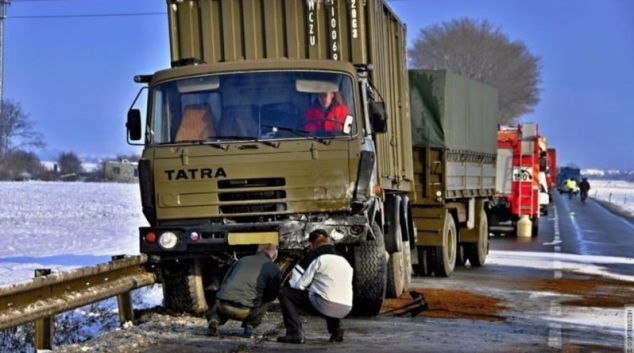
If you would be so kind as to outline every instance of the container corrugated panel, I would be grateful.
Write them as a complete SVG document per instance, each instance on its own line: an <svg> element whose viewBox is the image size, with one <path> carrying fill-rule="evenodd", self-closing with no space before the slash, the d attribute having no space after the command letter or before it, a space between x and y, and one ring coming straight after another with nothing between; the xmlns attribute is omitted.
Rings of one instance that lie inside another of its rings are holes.
<svg viewBox="0 0 634 353"><path fill-rule="evenodd" d="M410 85L412 124L412 134L413 146L421 148L445 148L453 150L495 154L497 150L497 126L499 114L498 97L497 90L484 84L463 77L445 70L411 70L409 75Z"/></svg>
<svg viewBox="0 0 634 353"><path fill-rule="evenodd" d="M206 63L242 60L254 60L267 59L314 59L347 61L356 64L373 64L375 69L370 74L370 79L386 102L390 121L390 133L378 136L377 147L379 174L383 180L384 187L411 190L413 174L411 147L407 66L406 57L406 27L392 11L384 0L188 0L179 1L168 0L171 53L172 61L194 58ZM384 184L395 181L393 185Z"/></svg>

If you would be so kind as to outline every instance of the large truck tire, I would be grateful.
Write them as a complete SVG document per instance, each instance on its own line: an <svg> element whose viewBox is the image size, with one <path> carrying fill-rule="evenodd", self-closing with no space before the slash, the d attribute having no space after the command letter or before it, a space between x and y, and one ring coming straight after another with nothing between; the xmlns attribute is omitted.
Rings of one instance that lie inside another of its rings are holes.
<svg viewBox="0 0 634 353"><path fill-rule="evenodd" d="M461 267L465 265L467 260L467 252L466 247L467 249L467 244L460 243L457 248L456 259L456 266Z"/></svg>
<svg viewBox="0 0 634 353"><path fill-rule="evenodd" d="M391 254L388 261L387 270L387 279L386 298L398 298L404 291L405 278L403 265L404 263L404 251Z"/></svg>
<svg viewBox="0 0 634 353"><path fill-rule="evenodd" d="M400 252L403 250L402 243L403 245L402 237L403 237L400 220L402 219L401 212L402 198L398 195L389 195L385 202L385 218L386 222L384 230L385 248L389 254Z"/></svg>
<svg viewBox="0 0 634 353"><path fill-rule="evenodd" d="M353 249L354 268L353 287L353 305L352 314L356 316L376 316L380 311L385 298L387 282L387 264L386 253L383 235L381 228L375 221L372 225L372 230L377 240L370 241L366 241L357 245Z"/></svg>
<svg viewBox="0 0 634 353"><path fill-rule="evenodd" d="M405 281L404 256L404 252L410 250L404 248L402 238L401 238L400 230L396 232L397 234L396 241L399 243L399 247L401 247L402 251L392 253L389 257L387 267L387 279L386 298L398 298L403 293Z"/></svg>
<svg viewBox="0 0 634 353"><path fill-rule="evenodd" d="M412 213L409 197L403 195L402 200L401 210L402 209L401 215L402 215L400 222L402 231L404 248L406 248L406 243L408 243L411 250L416 249L417 234L415 233L417 232Z"/></svg>
<svg viewBox="0 0 634 353"><path fill-rule="evenodd" d="M416 275L420 277L427 276L431 276L432 273L430 255L430 250L426 247L421 246L417 246L413 251L417 251L418 264L412 265L413 270Z"/></svg>
<svg viewBox="0 0 634 353"><path fill-rule="evenodd" d="M482 209L480 218L479 229L478 242L476 243L465 244L466 248L466 254L471 265L471 266L478 267L482 266L485 264L488 253L489 247L489 230L487 217L486 212Z"/></svg>
<svg viewBox="0 0 634 353"><path fill-rule="evenodd" d="M449 277L453 272L455 268L456 262L458 244L457 243L457 233L453 215L448 212L443 229L443 246L437 247L431 252L434 269L436 276L445 277Z"/></svg>
<svg viewBox="0 0 634 353"><path fill-rule="evenodd" d="M168 309L177 312L184 312L196 315L202 315L207 312L208 308L207 302L205 296L201 271L201 261L197 259L178 262L177 261L166 263L161 269L162 273L164 302L164 306Z"/></svg>
<svg viewBox="0 0 634 353"><path fill-rule="evenodd" d="M404 287L403 291L406 292L409 290L411 284L412 274L412 261L411 252L416 250L410 250L409 240L403 243L403 254L404 254L403 258L404 278Z"/></svg>

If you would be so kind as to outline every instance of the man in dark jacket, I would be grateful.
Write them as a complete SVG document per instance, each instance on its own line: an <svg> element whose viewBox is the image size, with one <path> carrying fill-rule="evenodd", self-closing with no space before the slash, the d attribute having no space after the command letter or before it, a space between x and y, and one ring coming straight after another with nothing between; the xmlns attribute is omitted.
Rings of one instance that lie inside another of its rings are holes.
<svg viewBox="0 0 634 353"><path fill-rule="evenodd" d="M588 192L590 189L590 184L587 179L588 178L583 178L581 182L580 181L579 186L581 201L585 202L586 198L587 198Z"/></svg>
<svg viewBox="0 0 634 353"><path fill-rule="evenodd" d="M217 336L217 329L219 325L223 325L230 319L242 321L245 336L251 336L254 328L260 325L267 310L268 304L275 299L279 291L281 280L281 273L278 267L274 262L277 257L277 246L270 244L259 246L256 254L244 257L234 263L227 272L216 296L216 304L208 314L208 336Z"/></svg>
<svg viewBox="0 0 634 353"><path fill-rule="evenodd" d="M336 251L334 245L330 243L330 237L326 231L319 229L310 233L308 239L311 251L293 269L289 283L290 287L282 288L279 295L286 335L278 337L277 341L285 343L305 343L301 322L298 313L299 309L324 317L326 321L328 331L331 335L330 342L342 342L344 338L344 330L340 321L351 311L352 306L353 292L352 284L353 278L353 270L347 260Z"/></svg>

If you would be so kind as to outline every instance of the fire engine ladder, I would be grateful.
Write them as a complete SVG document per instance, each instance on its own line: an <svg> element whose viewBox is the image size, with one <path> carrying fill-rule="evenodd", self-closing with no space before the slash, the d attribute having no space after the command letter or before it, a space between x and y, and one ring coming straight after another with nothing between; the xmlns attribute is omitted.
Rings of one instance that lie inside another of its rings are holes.
<svg viewBox="0 0 634 353"><path fill-rule="evenodd" d="M537 125L533 123L527 123L522 125L520 152L520 168L522 171L526 170L530 171L531 179L527 181L530 183L528 195L523 194L523 189L524 180L520 181L518 197L520 201L519 214L520 218L523 215L533 216L532 212L537 212L533 209L535 193L533 192L534 180L539 175L534 175L534 167L536 162L535 155L537 132ZM526 163L527 159L529 162L528 166Z"/></svg>

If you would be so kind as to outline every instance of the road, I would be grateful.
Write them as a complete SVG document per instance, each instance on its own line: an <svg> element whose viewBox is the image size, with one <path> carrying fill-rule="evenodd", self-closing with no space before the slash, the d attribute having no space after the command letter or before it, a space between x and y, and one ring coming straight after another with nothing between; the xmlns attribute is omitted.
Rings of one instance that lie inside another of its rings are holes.
<svg viewBox="0 0 634 353"><path fill-rule="evenodd" d="M219 329L222 338L205 337L205 321L201 318L177 317L155 314L142 316L141 325L109 333L82 345L60 347L59 352L107 351L112 352L249 352L254 351L283 352L288 350L346 352L622 352L624 347L625 305L634 303L634 222L592 200L583 205L577 196L571 200L555 194L548 216L540 218L540 236L529 239L519 239L513 236L498 236L490 238L490 253L485 267L475 268L467 266L460 268L449 278L422 277L413 279L412 287L425 294L431 308L420 317L398 317L384 315L370 319L346 318L346 338L342 344L329 344L324 319L305 317L306 344L288 346L275 342L275 337L283 332L279 310L270 310L256 338L243 338L238 323L233 322ZM387 301L385 310L408 302L404 294L401 299Z"/></svg>

